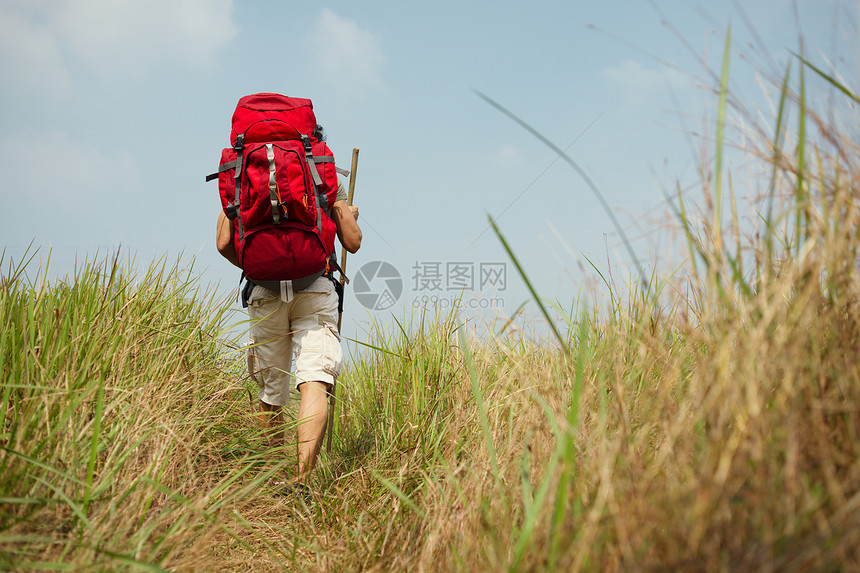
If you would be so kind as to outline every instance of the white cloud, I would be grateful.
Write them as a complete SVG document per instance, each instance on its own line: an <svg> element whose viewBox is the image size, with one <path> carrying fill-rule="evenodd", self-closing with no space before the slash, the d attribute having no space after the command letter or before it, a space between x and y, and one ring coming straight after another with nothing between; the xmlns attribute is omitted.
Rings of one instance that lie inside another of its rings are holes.
<svg viewBox="0 0 860 573"><path fill-rule="evenodd" d="M32 133L0 141L0 170L7 175L0 182L0 201L12 208L0 233L0 240L11 256L20 257L31 240L35 248L52 247L65 258L65 268L61 262L62 272L71 272L71 260L91 249L113 249L130 238L136 229L153 225L153 218L142 215L159 198L146 196L141 192L141 172L137 161L130 153L112 148L101 149L83 144L71 136L61 132Z"/></svg>
<svg viewBox="0 0 860 573"><path fill-rule="evenodd" d="M509 167L513 164L520 163L522 156L522 152L515 146L511 144L504 144L497 148L490 150L488 158L492 163L500 167Z"/></svg>
<svg viewBox="0 0 860 573"><path fill-rule="evenodd" d="M89 219L114 210L119 216L135 197L139 197L140 171L132 154L120 151L107 155L98 149L84 145L62 132L41 133L31 133L25 137L8 138L0 142L0 171L7 174L0 182L0 196L4 204L17 205L22 218L39 217L62 221L84 216Z"/></svg>
<svg viewBox="0 0 860 573"><path fill-rule="evenodd" d="M371 32L361 28L353 21L342 18L329 9L323 9L311 36L313 45L318 47L313 54L316 63L332 86L346 93L366 93L382 85L381 72L386 62L379 37Z"/></svg>
<svg viewBox="0 0 860 573"><path fill-rule="evenodd" d="M65 68L60 47L54 35L47 28L38 25L19 11L11 9L8 4L0 8L0 74L4 95L11 92L27 94L33 92L42 93L52 99L61 99L68 93L70 85L69 75Z"/></svg>
<svg viewBox="0 0 860 573"><path fill-rule="evenodd" d="M54 3L48 13L50 27L76 55L99 70L116 73L133 71L163 63L172 64L176 62L195 65L208 65L213 62L215 53L235 37L237 29L232 20L233 0L64 0Z"/></svg>
<svg viewBox="0 0 860 573"><path fill-rule="evenodd" d="M232 41L238 31L232 20L233 0L28 0L7 0L0 9L0 66L4 92L37 93L62 97L69 90L71 83L68 65L79 63L105 74L125 76L137 74L158 65L208 66L214 62L216 53Z"/></svg>
<svg viewBox="0 0 860 573"><path fill-rule="evenodd" d="M647 68L639 62L631 59L627 59L617 66L605 68L600 75L618 86L628 101L637 102L650 95L665 90L670 87L676 89L689 85L689 81L679 72L670 68L656 69Z"/></svg>

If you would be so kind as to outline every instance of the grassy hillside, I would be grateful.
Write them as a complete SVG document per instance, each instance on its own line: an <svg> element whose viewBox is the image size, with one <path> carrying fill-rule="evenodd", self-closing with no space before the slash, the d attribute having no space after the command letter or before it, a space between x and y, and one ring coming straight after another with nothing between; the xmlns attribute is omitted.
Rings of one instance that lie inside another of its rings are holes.
<svg viewBox="0 0 860 573"><path fill-rule="evenodd" d="M559 338L538 343L507 330L486 341L452 317L415 316L413 324L380 333L370 353L340 380L334 448L322 456L315 478L316 501L309 506L272 494L267 479L293 470L295 450L267 451L251 415L254 396L239 355L220 342L226 304L201 294L193 275L159 263L140 276L110 261L90 264L65 282L30 283L12 268L0 292L0 570L367 571L857 570L860 564L860 318L857 263L860 169L857 143L807 105L803 79L795 91L784 85L777 120L752 162L763 161L768 174L758 233L746 235L739 221L731 177L703 176L700 217L680 195L674 205L691 254L678 279L657 277L614 290L612 306L556 317ZM719 92L722 128L731 102L724 80ZM725 141L720 134L715 144L716 173ZM836 90L853 108L854 94ZM725 218L714 205L729 204ZM791 109L797 128L786 125Z"/></svg>

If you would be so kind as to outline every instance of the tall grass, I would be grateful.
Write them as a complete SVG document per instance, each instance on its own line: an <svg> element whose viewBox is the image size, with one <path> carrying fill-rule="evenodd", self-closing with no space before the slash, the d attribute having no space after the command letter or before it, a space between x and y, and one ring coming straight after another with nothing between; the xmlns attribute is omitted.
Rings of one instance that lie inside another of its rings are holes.
<svg viewBox="0 0 860 573"><path fill-rule="evenodd" d="M860 224L858 145L809 104L805 77L792 91L794 72L779 82L778 118L748 161L763 161L769 179L757 230L743 227L734 177L722 167L702 182L701 212L680 192L674 209L688 249L689 264L675 277L636 277L623 293L610 280L611 306L554 315L542 304L557 336L546 342L518 335L516 330L485 334L455 315L420 315L377 331L370 350L339 379L334 448L323 453L312 484L317 495L309 507L266 488L267 477L291 472L294 451L268 451L251 417L253 401L239 354L226 354L218 336L225 323L224 302L202 295L192 275L162 264L139 277L109 261L89 264L70 281L31 284L14 268L2 291L2 431L0 437L0 569L150 570L587 571L669 570L756 571L857 570L860 566L860 314L858 306L858 231ZM716 150L728 145L730 94L727 69L715 89L721 111ZM517 249L496 230L515 263ZM834 85L836 91L856 99L846 86ZM529 283L538 303L540 286Z"/></svg>
<svg viewBox="0 0 860 573"><path fill-rule="evenodd" d="M777 126L748 161L764 161L772 176L758 230L743 227L734 180L721 164L702 185L702 202L709 211L696 218L683 196L677 204L678 224L690 249L684 284L661 278L632 282L627 293L612 293L613 308L581 313L566 321L567 333L556 336L563 348L510 336L486 342L468 338L452 316L428 330L404 331L356 373L363 383L352 388L352 406L387 401L390 395L437 379L417 373L412 365L431 358L453 376L441 379L448 394L439 400L447 408L430 428L421 417L404 418L404 407L382 421L388 428L416 428L408 443L392 451L388 442L372 452L390 451L388 475L377 467L359 509L348 510L347 489L335 486L349 519L329 521L327 533L339 538L326 553L326 567L386 570L850 570L860 567L860 316L858 309L858 146L809 105L805 75L801 70L798 91L791 91L787 73L779 97ZM716 91L720 99L715 157L727 146L729 93L727 55ZM435 341L425 354L404 356L400 345L423 335ZM439 447L429 456L421 445L428 434ZM516 249L495 229L512 259ZM784 124L791 110L797 119L793 131ZM724 200L731 204L730 219L721 212ZM672 290L686 295L666 299Z"/></svg>
<svg viewBox="0 0 860 573"><path fill-rule="evenodd" d="M224 364L222 343L217 339L225 317L214 299L205 295L190 272L160 261L138 277L118 259L85 263L72 278L46 282L47 267L35 282L25 278L25 266L10 264L0 295L0 357L0 423L0 569L68 568L86 563L96 570L132 567L154 570L177 557L186 543L213 522L222 488L234 479L218 462L240 435L230 428L238 424L235 403L248 400L219 368ZM233 436L230 440L216 439L227 428Z"/></svg>

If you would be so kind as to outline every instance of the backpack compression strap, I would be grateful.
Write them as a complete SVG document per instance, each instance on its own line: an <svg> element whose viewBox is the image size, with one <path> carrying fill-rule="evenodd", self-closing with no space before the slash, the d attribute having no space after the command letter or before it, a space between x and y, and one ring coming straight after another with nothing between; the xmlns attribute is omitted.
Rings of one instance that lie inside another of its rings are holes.
<svg viewBox="0 0 860 573"><path fill-rule="evenodd" d="M317 227L320 232L322 231L322 226L321 209L330 215L330 206L328 202L328 196L319 192L319 186L323 184L316 166L317 163L334 163L334 158L329 156L314 156L312 150L312 145L309 138L305 135L301 135L302 140L310 173L316 201L317 211ZM340 173L348 177L350 171L335 167L336 172Z"/></svg>
<svg viewBox="0 0 860 573"><path fill-rule="evenodd" d="M313 156L312 158L315 163L335 163L334 158L330 156ZM349 177L351 171L335 166L335 170L340 174L346 177Z"/></svg>
<svg viewBox="0 0 860 573"><path fill-rule="evenodd" d="M234 202L226 211L227 217L234 218L237 222L237 227L239 234L240 243L244 241L244 231L240 213L240 187L244 147L244 134L240 134L237 138L234 148L236 151L236 166L234 174L235 186L235 195Z"/></svg>
<svg viewBox="0 0 860 573"><path fill-rule="evenodd" d="M269 177L268 184L270 195L271 208L273 220L275 224L280 224L280 204L281 206L280 196L276 180L276 171L275 158L273 144L269 143L266 146L267 158L269 165Z"/></svg>
<svg viewBox="0 0 860 573"><path fill-rule="evenodd" d="M304 134L301 136L306 156L306 161L308 165L311 176L312 183L316 200L316 212L317 228L320 233L322 232L322 224L321 209L325 209L328 213L328 201L327 196L321 196L318 186L322 185L322 180L316 167L315 158L312 151L312 146L309 138Z"/></svg>
<svg viewBox="0 0 860 573"><path fill-rule="evenodd" d="M240 180L242 169L244 147L243 140L245 135L238 135L236 144L232 147L236 152L236 160L225 163L219 167L218 171L205 177L205 181L208 182L217 179L218 175L231 169L235 169L234 177L235 185L235 195L234 202L225 209L225 213L230 220L236 220L238 223L238 229L240 237L240 242L244 237L244 231L240 215Z"/></svg>

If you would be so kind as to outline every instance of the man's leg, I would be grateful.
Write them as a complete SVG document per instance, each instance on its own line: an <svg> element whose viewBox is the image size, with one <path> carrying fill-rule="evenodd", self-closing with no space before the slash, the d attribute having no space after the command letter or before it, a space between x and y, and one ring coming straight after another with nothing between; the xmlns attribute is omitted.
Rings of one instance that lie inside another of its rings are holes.
<svg viewBox="0 0 860 573"><path fill-rule="evenodd" d="M298 428L297 426L299 457L298 481L305 484L313 469L324 438L328 412L328 401L327 384L320 382L304 382L298 386L301 396L298 417Z"/></svg>
<svg viewBox="0 0 860 573"><path fill-rule="evenodd" d="M269 447L272 448L283 446L284 442L284 420L281 406L275 406L260 400L257 417L264 434L267 439Z"/></svg>
<svg viewBox="0 0 860 573"><path fill-rule="evenodd" d="M255 286L250 297L248 311L252 320L250 330L250 345L248 349L248 371L259 387L257 408L255 414L270 448L282 447L285 443L283 405L287 403L292 382L288 374L291 369L293 348L290 324L289 308L265 289Z"/></svg>
<svg viewBox="0 0 860 573"><path fill-rule="evenodd" d="M292 318L293 341L296 352L296 363L295 376L297 380L306 381L299 384L300 400L297 431L299 455L298 479L303 485L308 482L324 439L328 415L328 384L334 384L343 364L343 354L336 328L338 297L328 279L319 279L326 288L326 292L300 292L295 296Z"/></svg>

